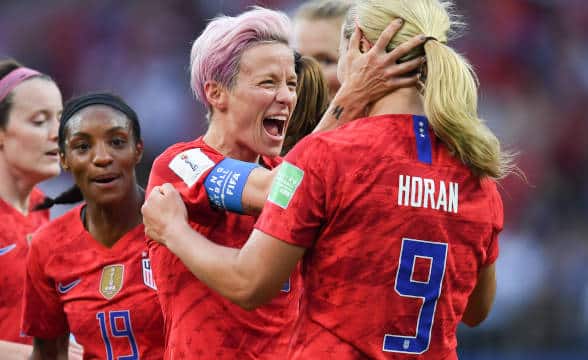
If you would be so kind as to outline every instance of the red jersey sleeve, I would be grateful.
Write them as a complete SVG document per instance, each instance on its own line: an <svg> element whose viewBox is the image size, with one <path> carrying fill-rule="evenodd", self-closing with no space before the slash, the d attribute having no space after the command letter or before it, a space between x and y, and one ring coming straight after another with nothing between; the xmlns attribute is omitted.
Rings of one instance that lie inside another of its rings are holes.
<svg viewBox="0 0 588 360"><path fill-rule="evenodd" d="M27 335L45 339L52 339L66 334L69 330L66 317L53 281L44 273L44 265L46 261L40 253L37 239L33 239L27 259L27 263L23 307L22 330Z"/></svg>
<svg viewBox="0 0 588 360"><path fill-rule="evenodd" d="M499 235L503 229L504 221L503 203L500 195L493 180L486 180L491 183L491 193L490 195L491 199L490 203L493 217L492 224L493 229L490 241L486 251L486 258L482 265L485 267L494 263L498 257L499 251Z"/></svg>
<svg viewBox="0 0 588 360"><path fill-rule="evenodd" d="M147 194L149 194L153 187L168 183L172 184L180 193L184 201L188 206L193 205L209 205L208 197L204 186L204 182L207 176L215 165L225 158L222 155L205 146L198 147L198 144L203 142L198 140L194 142L176 145L171 147L162 154L154 161L150 175L147 188Z"/></svg>
<svg viewBox="0 0 588 360"><path fill-rule="evenodd" d="M319 141L312 136L306 138L287 154L275 178L263 210L255 226L260 231L291 244L308 248L312 246L325 219L326 213L324 208L325 186L323 179L317 170L314 164L318 164L322 167L327 165L324 160L317 159L325 154Z"/></svg>

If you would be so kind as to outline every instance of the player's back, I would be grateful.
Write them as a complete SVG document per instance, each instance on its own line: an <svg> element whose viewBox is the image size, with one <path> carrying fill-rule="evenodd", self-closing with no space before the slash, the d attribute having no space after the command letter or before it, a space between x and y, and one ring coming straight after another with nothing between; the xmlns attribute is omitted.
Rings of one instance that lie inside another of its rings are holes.
<svg viewBox="0 0 588 360"><path fill-rule="evenodd" d="M314 136L307 141L305 149L313 154L316 173L320 174L324 182L325 223L312 249L307 252L302 266L305 288L299 325L296 334L295 358L323 358L354 359L363 357L389 359L408 359L420 354L422 359L455 359L457 344L455 334L481 267L492 263L498 254L496 235L502 227L502 205L493 180L476 178L468 168L452 156L445 145L429 130L426 118L408 115L386 115L357 120L337 130Z"/></svg>

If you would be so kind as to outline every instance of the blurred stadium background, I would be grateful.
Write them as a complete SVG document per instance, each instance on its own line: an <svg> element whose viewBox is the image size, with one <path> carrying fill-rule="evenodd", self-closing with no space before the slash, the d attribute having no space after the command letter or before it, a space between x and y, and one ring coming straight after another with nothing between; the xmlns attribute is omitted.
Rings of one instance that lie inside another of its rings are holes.
<svg viewBox="0 0 588 360"><path fill-rule="evenodd" d="M462 359L588 359L588 8L585 0L508 0L478 1L458 0L456 5L468 24L468 31L454 43L474 64L481 81L481 113L505 144L520 151L520 164L530 180L528 185L513 177L502 182L506 226L501 239L501 255L497 263L499 287L495 307L488 320L477 329L459 328L460 353ZM231 0L208 1L184 0L150 1L0 0L0 57L11 57L54 76L66 98L92 90L111 90L123 96L137 110L142 122L147 151L139 174L144 184L153 158L171 143L194 138L206 130L203 109L190 94L188 70L190 45L208 19L220 13L236 14L254 3L291 12L300 2L288 0L259 1ZM69 178L64 175L42 186L51 196L69 186Z"/></svg>

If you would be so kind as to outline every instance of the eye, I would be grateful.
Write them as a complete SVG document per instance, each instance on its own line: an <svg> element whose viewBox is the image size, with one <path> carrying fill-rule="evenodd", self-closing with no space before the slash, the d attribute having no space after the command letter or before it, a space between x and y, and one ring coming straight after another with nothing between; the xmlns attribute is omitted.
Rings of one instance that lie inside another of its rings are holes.
<svg viewBox="0 0 588 360"><path fill-rule="evenodd" d="M322 66L329 66L337 64L335 63L337 62L330 58L325 58L321 60L320 59L319 64Z"/></svg>
<svg viewBox="0 0 588 360"><path fill-rule="evenodd" d="M47 115L43 113L40 113L33 117L32 122L34 126L39 127L46 123L48 119L48 117Z"/></svg>
<svg viewBox="0 0 588 360"><path fill-rule="evenodd" d="M82 153L88 151L90 147L88 143L84 142L79 142L72 145L75 152Z"/></svg>
<svg viewBox="0 0 588 360"><path fill-rule="evenodd" d="M262 81L261 80L260 85L265 86L272 86L274 83L275 82L271 79L267 79Z"/></svg>
<svg viewBox="0 0 588 360"><path fill-rule="evenodd" d="M125 145L127 141L125 139L116 137L118 138L114 138L111 140L111 144L115 147L119 147L119 148L124 146Z"/></svg>

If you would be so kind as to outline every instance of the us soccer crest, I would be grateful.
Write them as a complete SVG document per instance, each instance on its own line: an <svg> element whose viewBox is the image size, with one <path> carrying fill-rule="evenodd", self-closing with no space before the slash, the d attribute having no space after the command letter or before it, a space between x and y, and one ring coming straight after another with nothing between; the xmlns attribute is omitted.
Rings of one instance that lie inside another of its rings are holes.
<svg viewBox="0 0 588 360"><path fill-rule="evenodd" d="M150 258L143 258L142 260L142 264L143 276L144 284L154 290L157 290L157 288L154 280L150 262Z"/></svg>
<svg viewBox="0 0 588 360"><path fill-rule="evenodd" d="M103 268L100 284L100 293L108 300L112 299L115 295L119 293L123 285L124 265L120 264L110 265Z"/></svg>

